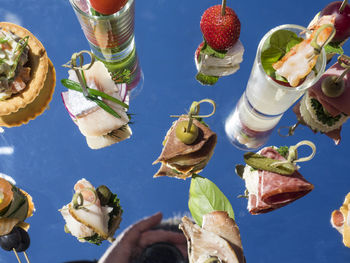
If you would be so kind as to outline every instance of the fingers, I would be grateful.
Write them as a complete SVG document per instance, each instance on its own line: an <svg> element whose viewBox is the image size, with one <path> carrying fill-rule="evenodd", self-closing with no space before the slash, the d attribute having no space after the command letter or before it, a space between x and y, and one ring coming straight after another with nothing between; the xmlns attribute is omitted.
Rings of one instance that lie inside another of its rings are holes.
<svg viewBox="0 0 350 263"><path fill-rule="evenodd" d="M162 219L162 213L158 212L153 215L149 217L143 219L138 222L131 227L132 230L133 228L133 231L136 231L140 233L150 229L160 223Z"/></svg>
<svg viewBox="0 0 350 263"><path fill-rule="evenodd" d="M143 232L157 225L161 222L162 218L162 214L159 212L151 216L143 219L131 226L121 234L117 238L113 243L107 250L102 257L99 262L102 263L107 263L114 262L115 258L118 258L118 263L128 263L130 258L134 251L137 247L138 240L139 240L142 233Z"/></svg>

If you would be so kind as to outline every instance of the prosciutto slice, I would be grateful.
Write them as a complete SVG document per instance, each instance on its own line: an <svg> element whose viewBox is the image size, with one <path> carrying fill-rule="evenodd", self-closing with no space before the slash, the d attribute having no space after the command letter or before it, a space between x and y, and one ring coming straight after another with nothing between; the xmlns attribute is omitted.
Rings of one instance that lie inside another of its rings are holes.
<svg viewBox="0 0 350 263"><path fill-rule="evenodd" d="M314 187L311 183L304 179L304 177L296 170L292 175L283 175L268 171L258 170L259 171L250 172L251 167L247 165L243 177L246 182L246 186L249 193L248 198L248 211L252 214L259 214L269 212L286 205L302 197L311 191ZM276 150L271 147L267 147L261 150L260 154L271 159L282 160L286 160Z"/></svg>
<svg viewBox="0 0 350 263"><path fill-rule="evenodd" d="M177 125L179 122L188 120L188 116L183 115L174 123L167 133L163 150L157 160L153 164L160 162L163 164L154 177L164 176L177 177L175 178L185 179L194 173L199 172L204 168L210 159L214 151L215 146L217 142L217 135L206 126L197 120L193 119L193 124L197 126L199 130L199 135L195 142L191 145L187 145L177 138L175 130Z"/></svg>
<svg viewBox="0 0 350 263"><path fill-rule="evenodd" d="M325 72L317 83L309 89L309 95L314 98L318 100L327 111L327 112L333 116L337 116L341 113L348 115L350 115L350 71L345 75L343 79L344 80L345 88L344 92L338 97L332 98L325 95L322 91L321 86L324 79L330 76L339 76L343 73L345 69L341 67L337 62Z"/></svg>

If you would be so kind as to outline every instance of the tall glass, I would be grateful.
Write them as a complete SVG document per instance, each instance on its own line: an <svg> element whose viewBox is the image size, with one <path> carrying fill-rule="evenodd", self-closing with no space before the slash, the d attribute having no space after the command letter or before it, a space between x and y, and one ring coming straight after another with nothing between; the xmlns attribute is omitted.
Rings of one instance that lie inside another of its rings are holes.
<svg viewBox="0 0 350 263"><path fill-rule="evenodd" d="M306 32L306 28L296 25L281 25L269 31L261 40L258 47L256 56L249 80L245 91L241 97L235 108L229 115L225 122L225 130L228 137L232 144L238 148L244 150L254 150L264 145L267 141L271 133L287 109L291 107L321 76L324 72L326 64L326 57L325 52L323 49L317 60L315 67L316 74L312 77L307 77L303 83L296 87L291 87L280 84L267 75L262 65L261 58L262 49L265 43L273 33L279 30L288 30L294 32L301 37L303 37L302 32Z"/></svg>
<svg viewBox="0 0 350 263"><path fill-rule="evenodd" d="M99 16L93 15L89 7L87 0L69 0L79 21L86 38L94 55L105 64L109 71L114 73L116 80L122 82L128 79L127 86L129 92L139 86L139 82L143 77L137 55L134 36L134 26L135 0L129 0L122 9L112 15L104 16Z"/></svg>

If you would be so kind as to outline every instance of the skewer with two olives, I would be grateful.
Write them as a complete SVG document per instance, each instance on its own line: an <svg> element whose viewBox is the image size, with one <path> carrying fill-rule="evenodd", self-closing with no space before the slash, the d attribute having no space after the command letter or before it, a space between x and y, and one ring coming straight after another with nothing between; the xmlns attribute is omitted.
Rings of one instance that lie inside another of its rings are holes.
<svg viewBox="0 0 350 263"><path fill-rule="evenodd" d="M14 252L19 263L21 263L21 262L17 253L19 252L23 252L27 262L30 263L30 262L27 255L25 251L29 248L30 244L30 238L28 234L25 230L20 227L15 226L10 233L0 236L0 244L1 248L7 251L11 251L12 250Z"/></svg>

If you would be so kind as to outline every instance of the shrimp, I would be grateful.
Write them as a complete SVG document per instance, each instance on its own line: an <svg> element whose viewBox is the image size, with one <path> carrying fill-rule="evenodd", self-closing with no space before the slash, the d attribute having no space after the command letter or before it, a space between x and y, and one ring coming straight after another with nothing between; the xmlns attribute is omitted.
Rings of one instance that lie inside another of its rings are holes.
<svg viewBox="0 0 350 263"><path fill-rule="evenodd" d="M329 24L334 25L335 19L335 15L331 15L327 16L322 17L310 27L312 33L308 37L298 44L293 47L282 59L272 65L275 70L277 74L286 78L291 86L294 87L298 86L301 80L303 80L312 70L315 65L319 55L315 53L315 49L311 44L314 38L317 37L316 43L320 46L324 45L329 38L333 32L333 27L328 27L324 28L317 36L317 30L323 26Z"/></svg>
<svg viewBox="0 0 350 263"><path fill-rule="evenodd" d="M84 201L86 201L97 205L100 206L100 204L99 200L96 195L95 189L91 183L84 179L81 179L75 184L74 189L77 193L81 193L83 197Z"/></svg>

